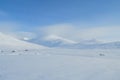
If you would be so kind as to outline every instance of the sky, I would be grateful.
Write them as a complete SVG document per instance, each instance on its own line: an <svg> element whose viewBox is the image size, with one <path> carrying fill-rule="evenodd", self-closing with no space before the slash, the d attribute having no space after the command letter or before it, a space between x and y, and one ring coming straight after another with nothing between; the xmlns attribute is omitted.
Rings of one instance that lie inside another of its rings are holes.
<svg viewBox="0 0 120 80"><path fill-rule="evenodd" d="M119 35L120 33L120 8L120 4L119 6L120 0L0 0L0 31L3 32L10 32L13 34L17 34L21 33L23 35L24 32L26 36L27 35L27 33L29 37L31 33L32 34L31 37L34 34L41 36L42 35L47 36L52 35L56 35L60 36L74 40L78 41L82 39L96 39L104 41L120 41Z"/></svg>

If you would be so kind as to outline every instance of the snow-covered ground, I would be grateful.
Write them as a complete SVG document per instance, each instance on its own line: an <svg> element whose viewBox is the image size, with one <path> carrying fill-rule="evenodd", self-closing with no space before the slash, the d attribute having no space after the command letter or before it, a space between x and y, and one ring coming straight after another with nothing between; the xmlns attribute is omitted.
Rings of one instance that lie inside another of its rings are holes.
<svg viewBox="0 0 120 80"><path fill-rule="evenodd" d="M14 53L9 51L4 52L0 57L0 80L120 80L120 75L119 77L120 71L120 53L119 55L120 50L85 50L59 49L42 49L44 50L40 50L18 51L14 52ZM100 54L104 54L105 55L100 55Z"/></svg>
<svg viewBox="0 0 120 80"><path fill-rule="evenodd" d="M66 49L52 48L52 49L39 45L23 41L17 39L9 36L2 33L0 33L0 80L120 80L120 75L119 77L120 71L120 50L118 49Z"/></svg>

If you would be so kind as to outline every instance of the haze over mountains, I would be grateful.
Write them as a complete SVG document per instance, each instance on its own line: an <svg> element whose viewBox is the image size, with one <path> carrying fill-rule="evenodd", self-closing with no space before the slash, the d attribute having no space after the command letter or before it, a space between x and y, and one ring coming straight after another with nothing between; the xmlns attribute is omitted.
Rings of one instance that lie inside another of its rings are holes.
<svg viewBox="0 0 120 80"><path fill-rule="evenodd" d="M27 37L20 40L21 39L17 39L8 35L4 34L0 32L0 47L5 49L6 48L7 50L8 46L10 48L16 48L20 49L31 48L29 49L36 48L45 48L46 45L46 47L55 48L65 48L80 49L119 49L120 47L120 43L119 41L113 42L106 42L106 43L99 41L95 39L87 40L81 40L80 42L76 42L76 41L65 38L60 36L54 35L47 36L42 39L38 38L32 39L28 40L30 39L26 39Z"/></svg>
<svg viewBox="0 0 120 80"><path fill-rule="evenodd" d="M66 48L81 49L119 49L120 47L120 41L112 42L105 42L99 41L95 39L86 40L82 40L78 42L73 40L68 39L60 36L54 35L49 35L51 36L47 36L43 38L44 39L39 38L28 40L26 40L26 41L37 44L42 45L49 47L62 48Z"/></svg>

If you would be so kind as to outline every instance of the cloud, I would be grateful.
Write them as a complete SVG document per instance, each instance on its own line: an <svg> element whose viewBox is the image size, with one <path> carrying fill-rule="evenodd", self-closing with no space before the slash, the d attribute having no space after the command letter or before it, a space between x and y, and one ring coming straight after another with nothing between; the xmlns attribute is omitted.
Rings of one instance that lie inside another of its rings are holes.
<svg viewBox="0 0 120 80"><path fill-rule="evenodd" d="M36 37L36 34L32 32L27 32L27 31L23 29L23 25L19 24L15 22L0 22L0 32L7 34L8 34L13 37L20 39L28 40L32 39ZM21 31L21 29L22 29L22 30ZM23 32L23 30L24 30L24 31Z"/></svg>
<svg viewBox="0 0 120 80"><path fill-rule="evenodd" d="M119 29L120 31L120 26L101 26L97 27L99 26L91 27L85 27L77 25L71 24L58 24L47 26L39 27L38 26L37 31L29 32L26 30L24 30L22 26L23 26L23 25L13 22L0 22L0 32L7 33L17 38L21 39L25 38L23 39L32 39L39 38L43 39L43 38L51 35L55 35L65 38L75 41L79 42L79 41L83 40L96 39L100 41L106 41L104 42L113 41L120 41L120 37L119 36L120 32ZM22 31L21 29L22 27Z"/></svg>
<svg viewBox="0 0 120 80"><path fill-rule="evenodd" d="M43 36L56 35L67 38L73 40L78 41L82 40L95 39L103 41L117 41L119 40L120 42L119 33L120 35L119 29L120 31L120 26L109 26L93 27L89 27L81 28L81 26L79 26L68 24L59 24L55 25L47 26L40 28L39 29L40 33L43 34L45 35Z"/></svg>
<svg viewBox="0 0 120 80"><path fill-rule="evenodd" d="M25 40L30 40L36 38L37 36L35 33L31 32L26 32L20 31L18 32L10 33L10 35L18 39Z"/></svg>
<svg viewBox="0 0 120 80"><path fill-rule="evenodd" d="M20 28L20 24L13 22L0 22L0 32L13 32L19 29Z"/></svg>

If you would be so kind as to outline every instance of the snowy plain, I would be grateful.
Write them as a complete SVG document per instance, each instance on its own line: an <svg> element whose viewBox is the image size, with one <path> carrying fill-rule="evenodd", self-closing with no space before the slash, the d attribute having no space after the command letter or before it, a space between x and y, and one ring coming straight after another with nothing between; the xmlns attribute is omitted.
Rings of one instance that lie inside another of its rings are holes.
<svg viewBox="0 0 120 80"><path fill-rule="evenodd" d="M120 50L85 50L59 49L43 49L39 50L34 50L24 51L24 50L13 52L15 53L8 51L10 52L4 52L4 54L1 54L0 57L0 80L120 80L120 75L119 77L120 71L120 53L119 55ZM104 56L100 56L101 53L105 55Z"/></svg>

